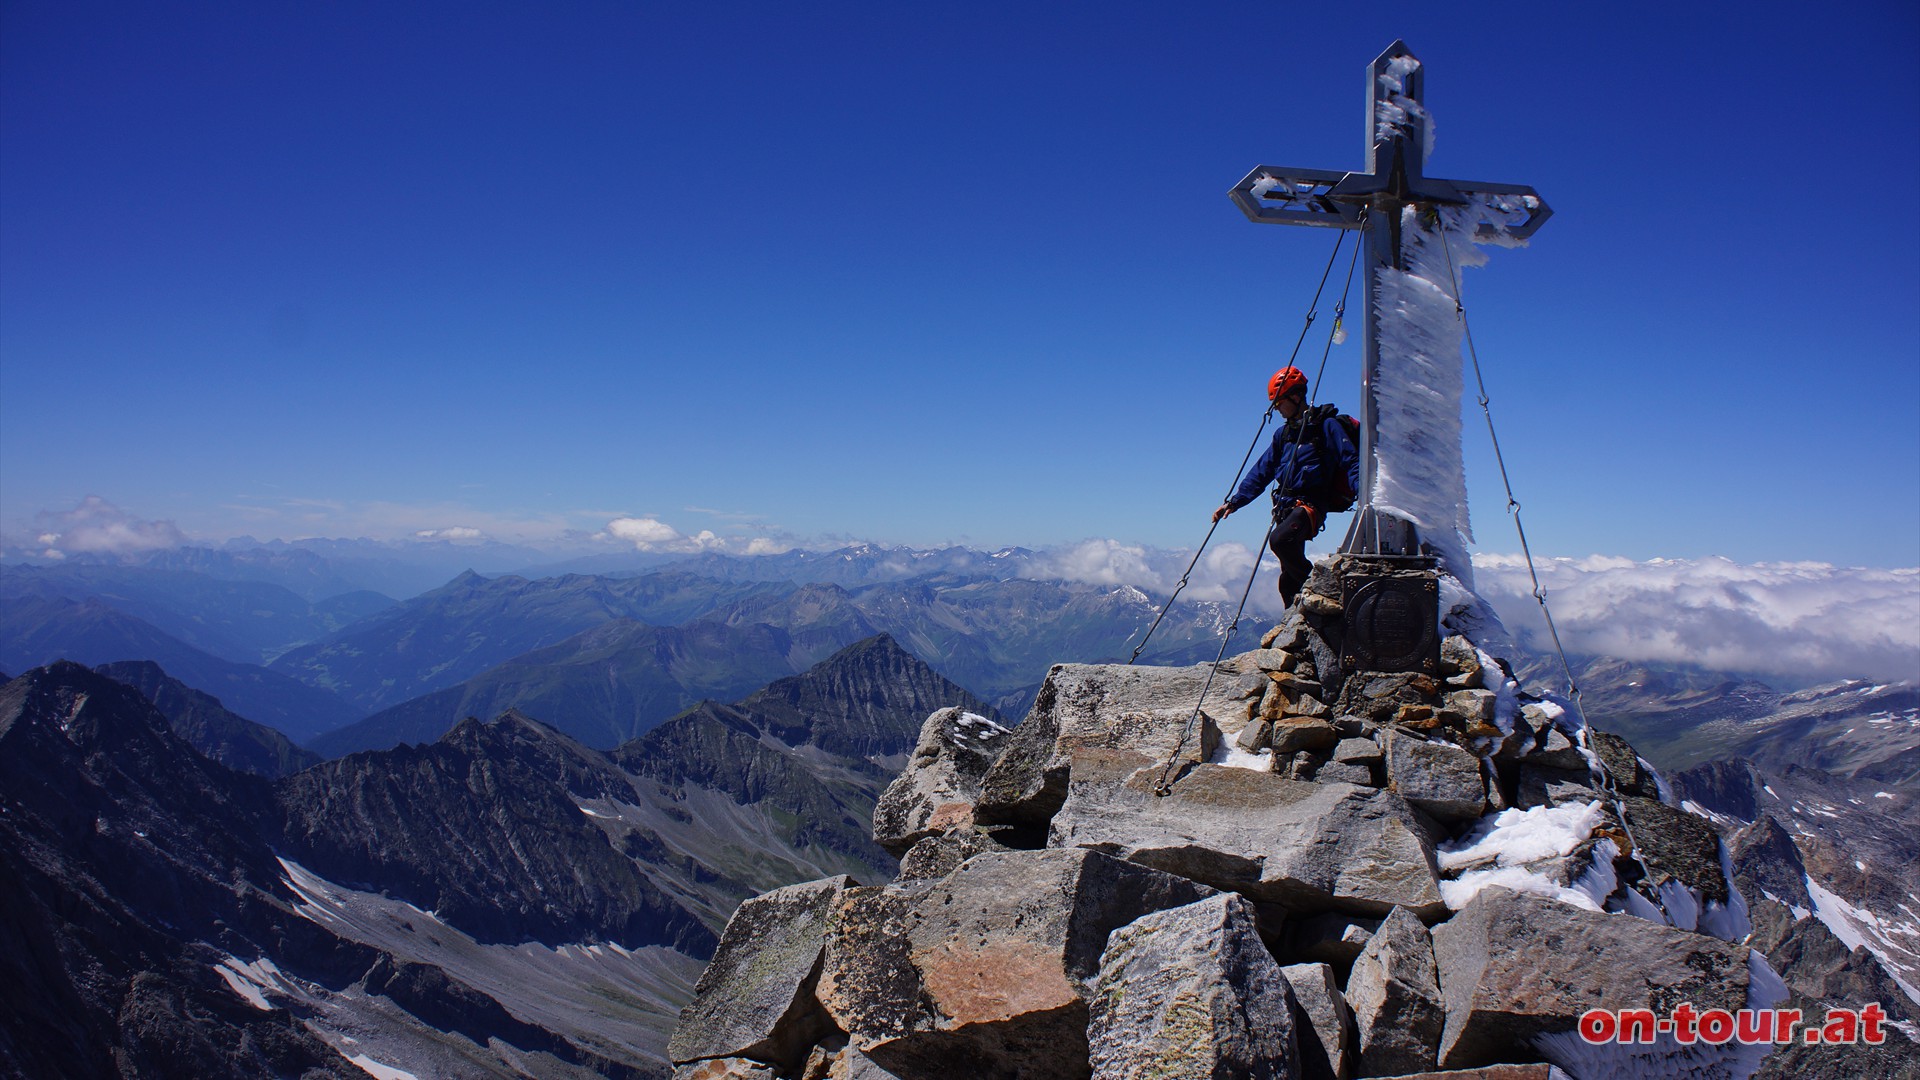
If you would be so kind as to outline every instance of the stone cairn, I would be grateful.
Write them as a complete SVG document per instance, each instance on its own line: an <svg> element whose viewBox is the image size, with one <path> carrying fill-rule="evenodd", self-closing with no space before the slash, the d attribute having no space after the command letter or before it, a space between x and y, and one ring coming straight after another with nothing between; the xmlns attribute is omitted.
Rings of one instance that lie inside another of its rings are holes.
<svg viewBox="0 0 1920 1080"><path fill-rule="evenodd" d="M1747 1077L1759 1053L1730 1046L1585 1046L1574 1030L1587 1009L1766 1008L1785 995L1761 957L1701 929L1745 922L1708 825L1661 801L1656 780L1624 741L1581 728L1551 697L1523 692L1507 666L1458 634L1445 638L1438 672L1384 674L1340 669L1340 557L1319 565L1295 612L1254 650L1223 662L1202 701L1209 666L1055 665L1024 722L1010 730L952 708L929 716L910 764L875 807L874 838L902 859L894 882L864 885L843 876L774 890L739 906L668 1047L678 1079L1279 1078L1286 1080L1447 1074L1513 1080L1606 1076ZM1560 842L1484 843L1496 826L1524 827L1556 815L1581 827Z"/></svg>

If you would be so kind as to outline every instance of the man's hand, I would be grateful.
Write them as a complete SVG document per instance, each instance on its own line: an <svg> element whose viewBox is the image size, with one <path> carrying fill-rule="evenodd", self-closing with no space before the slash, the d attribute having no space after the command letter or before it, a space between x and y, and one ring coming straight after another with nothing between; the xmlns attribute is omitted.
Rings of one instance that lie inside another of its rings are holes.
<svg viewBox="0 0 1920 1080"><path fill-rule="evenodd" d="M1235 508L1229 503L1222 503L1213 513L1211 518L1212 522L1217 524L1220 520L1234 512Z"/></svg>

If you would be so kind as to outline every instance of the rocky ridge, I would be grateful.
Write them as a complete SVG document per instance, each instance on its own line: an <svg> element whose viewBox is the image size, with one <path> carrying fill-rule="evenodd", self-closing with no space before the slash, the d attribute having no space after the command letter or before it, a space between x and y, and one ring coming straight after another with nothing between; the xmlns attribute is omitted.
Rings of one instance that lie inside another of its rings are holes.
<svg viewBox="0 0 1920 1080"><path fill-rule="evenodd" d="M1213 667L1054 666L1025 721L1009 732L955 708L931 715L909 765L876 806L874 841L903 855L894 881L870 884L839 876L749 899L732 918L668 1049L681 1078L1219 1077L1366 1077L1477 1069L1461 1076L1753 1076L1768 1048L1661 1041L1645 1046L1587 1046L1574 1031L1587 1009L1769 1008L1790 993L1759 947L1780 944L1781 934L1759 934L1712 825L1674 802L1626 740L1589 728L1555 695L1526 690L1505 662L1468 638L1486 617L1470 597L1447 610L1440 665L1429 674L1350 672L1341 667L1339 558L1318 566L1297 612L1253 650ZM1912 1051L1895 1034L1891 1061Z"/></svg>
<svg viewBox="0 0 1920 1080"><path fill-rule="evenodd" d="M1774 771L1742 758L1691 767L1672 776L1672 786L1683 805L1709 818L1724 838L1734 883L1750 905L1754 932L1749 943L1765 951L1791 991L1790 1007L1821 1017L1831 1008L1861 1009L1870 1002L1883 1007L1891 1024L1910 1036L1920 1036L1914 1021L1920 1010L1920 901L1920 794L1909 787L1794 765ZM1920 1060L1910 1040L1897 1038L1880 1047L1792 1046L1779 1049L1765 1061L1760 1076L1767 1080L1817 1076L1920 1076Z"/></svg>
<svg viewBox="0 0 1920 1080"><path fill-rule="evenodd" d="M125 661L97 666L97 672L136 689L167 717L175 732L208 757L239 770L275 779L320 762L319 756L298 746L277 730L253 722L226 709L218 699L167 675L159 665L150 661Z"/></svg>
<svg viewBox="0 0 1920 1080"><path fill-rule="evenodd" d="M0 1075L106 1076L415 1075L419 1076L664 1077L666 1037L738 900L763 889L828 874L886 878L897 860L871 840L871 807L914 745L921 719L939 703L960 701L986 715L992 710L881 636L728 705L707 702L608 755L520 713L461 723L434 743L350 756L271 781L209 760L141 690L75 664L54 664L0 685L0 1049ZM159 670L135 665L110 669L139 680Z"/></svg>

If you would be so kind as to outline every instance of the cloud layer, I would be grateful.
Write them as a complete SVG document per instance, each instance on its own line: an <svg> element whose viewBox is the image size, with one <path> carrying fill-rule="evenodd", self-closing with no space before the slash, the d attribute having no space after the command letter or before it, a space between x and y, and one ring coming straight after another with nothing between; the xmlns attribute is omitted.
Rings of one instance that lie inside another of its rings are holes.
<svg viewBox="0 0 1920 1080"><path fill-rule="evenodd" d="M1563 642L1571 652L1794 679L1861 678L1889 680L1920 679L1920 569L1847 568L1821 563L1738 564L1722 558L1639 561L1599 556L1537 560ZM1147 548L1106 538L1038 551L1024 573L1031 577L1139 587L1164 597L1187 577L1181 601L1239 604L1256 552L1242 543L1213 544L1189 570L1191 550ZM41 558L58 559L70 554L130 555L186 545L190 541L171 520L146 520L91 494L70 511L38 513L33 522L33 547ZM645 552L771 555L813 545L782 534L747 535L741 526L687 533L654 516L615 516L596 532L567 530L561 520L536 522L534 531L589 548L619 545ZM1476 554L1476 586L1516 635L1537 649L1550 645L1525 565L1517 555ZM501 528L529 529L527 520L483 520L465 514L462 524L430 528L410 524L401 534L422 541L484 543ZM1247 601L1250 613L1271 617L1280 614L1271 559L1264 559ZM419 509L379 504L348 516L394 521L427 517ZM456 508L433 508L441 520L458 520ZM326 517L338 517L345 508L327 506Z"/></svg>
<svg viewBox="0 0 1920 1080"><path fill-rule="evenodd" d="M133 554L182 546L187 540L171 520L147 520L136 517L98 496L89 495L71 511L39 513L35 519L36 541L44 558L62 558L68 554Z"/></svg>
<svg viewBox="0 0 1920 1080"><path fill-rule="evenodd" d="M1889 680L1920 679L1920 568L1888 570L1807 563L1742 565L1723 559L1635 561L1621 557L1538 559L1542 583L1564 643L1571 652L1776 677L1784 680L1858 678ZM1028 575L1107 585L1131 584L1162 596L1172 591L1193 555L1188 551L1154 549L1097 539L1037 553ZM1524 561L1518 555L1475 555L1476 585L1514 634L1534 649L1551 647ZM1251 548L1231 543L1212 546L1193 568L1181 601L1238 603L1254 556ZM1266 559L1249 598L1248 610L1268 616L1280 613L1271 560Z"/></svg>
<svg viewBox="0 0 1920 1080"><path fill-rule="evenodd" d="M1725 559L1635 561L1616 557L1535 560L1554 618L1568 651L1640 661L1687 663L1715 670L1804 678L1920 679L1920 569L1844 568L1822 563L1737 564ZM1513 631L1542 645L1549 643L1524 561L1516 555L1476 555L1476 585Z"/></svg>

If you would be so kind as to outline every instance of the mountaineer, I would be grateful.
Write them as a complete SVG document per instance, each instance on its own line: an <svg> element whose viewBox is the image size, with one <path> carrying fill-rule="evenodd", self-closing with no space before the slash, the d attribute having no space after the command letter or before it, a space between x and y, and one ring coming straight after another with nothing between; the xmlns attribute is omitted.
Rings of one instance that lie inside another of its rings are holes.
<svg viewBox="0 0 1920 1080"><path fill-rule="evenodd" d="M1322 531L1328 513L1351 509L1359 483L1359 454L1355 440L1359 424L1330 404L1307 405L1308 380L1300 370L1289 365L1274 373L1268 384L1268 399L1284 420L1268 447L1231 496L1212 513L1214 523L1254 500L1269 483L1273 483L1273 522L1266 539L1280 563L1279 592L1289 608L1313 568L1305 553L1305 542Z"/></svg>

